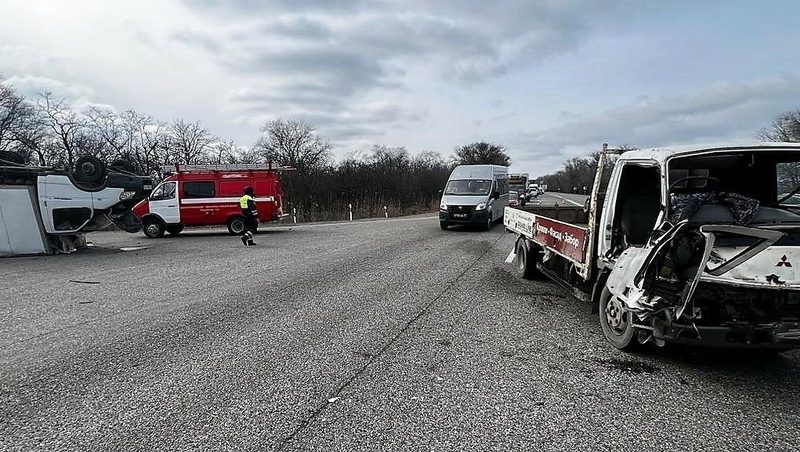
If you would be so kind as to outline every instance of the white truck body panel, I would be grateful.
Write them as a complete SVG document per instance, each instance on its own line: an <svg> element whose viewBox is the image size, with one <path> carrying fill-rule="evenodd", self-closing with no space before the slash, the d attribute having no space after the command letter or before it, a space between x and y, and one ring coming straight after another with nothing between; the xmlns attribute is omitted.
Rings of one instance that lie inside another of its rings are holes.
<svg viewBox="0 0 800 452"><path fill-rule="evenodd" d="M0 186L0 256L27 254L42 254L48 252L47 241L41 226L38 215L34 207L36 197L33 186Z"/></svg>
<svg viewBox="0 0 800 452"><path fill-rule="evenodd" d="M119 203L119 199L124 189L111 187L93 192L82 190L75 186L67 175L44 175L37 177L38 199L45 231L52 234L73 234L81 230L94 216L94 211L108 209ZM71 228L65 228L54 223L54 211L61 208L87 208L91 211L84 223L79 225L73 224Z"/></svg>

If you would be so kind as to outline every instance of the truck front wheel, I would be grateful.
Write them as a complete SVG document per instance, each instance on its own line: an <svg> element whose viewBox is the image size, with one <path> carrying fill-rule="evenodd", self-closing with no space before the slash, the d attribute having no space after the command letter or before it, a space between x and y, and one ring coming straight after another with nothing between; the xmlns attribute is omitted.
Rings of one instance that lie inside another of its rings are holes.
<svg viewBox="0 0 800 452"><path fill-rule="evenodd" d="M227 223L228 230L230 235L242 235L245 230L245 225L244 218L240 217L232 217Z"/></svg>
<svg viewBox="0 0 800 452"><path fill-rule="evenodd" d="M165 232L165 227L163 223L159 220L154 218L148 218L143 221L143 231L147 238L160 238L164 236Z"/></svg>
<svg viewBox="0 0 800 452"><path fill-rule="evenodd" d="M633 325L634 314L628 310L623 301L619 299L610 292L607 286L605 285L599 299L599 316L601 327L606 338L613 346L621 350L628 351L633 350L640 345L637 339L636 331Z"/></svg>

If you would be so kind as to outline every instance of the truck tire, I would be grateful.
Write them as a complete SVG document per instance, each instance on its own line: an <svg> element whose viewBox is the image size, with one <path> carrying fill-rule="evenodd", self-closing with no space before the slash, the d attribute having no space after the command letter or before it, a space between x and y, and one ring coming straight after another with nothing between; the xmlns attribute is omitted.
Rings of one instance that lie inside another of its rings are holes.
<svg viewBox="0 0 800 452"><path fill-rule="evenodd" d="M599 316L601 328L606 339L616 348L625 351L631 351L640 347L637 336L636 330L633 326L633 314L627 309L622 301L613 296L605 284L603 290L599 298Z"/></svg>
<svg viewBox="0 0 800 452"><path fill-rule="evenodd" d="M538 258L538 253L532 252L524 240L518 240L515 248L515 258L514 263L516 267L517 273L521 278L530 280L541 279L545 276L540 272L536 266Z"/></svg>
<svg viewBox="0 0 800 452"><path fill-rule="evenodd" d="M98 184L105 178L106 172L104 164L96 157L89 155L84 155L77 159L74 166L73 173L73 177L79 182L91 184Z"/></svg>
<svg viewBox="0 0 800 452"><path fill-rule="evenodd" d="M242 235L245 230L245 221L243 217L239 216L236 216L228 220L227 224L228 230L230 235Z"/></svg>
<svg viewBox="0 0 800 452"><path fill-rule="evenodd" d="M172 236L176 236L180 234L183 230L185 225L181 224L176 224L178 225L172 225L166 226L166 232L170 234Z"/></svg>
<svg viewBox="0 0 800 452"><path fill-rule="evenodd" d="M133 164L129 160L123 159L116 159L109 164L109 169L113 171L120 172L127 174L135 174L135 169Z"/></svg>
<svg viewBox="0 0 800 452"><path fill-rule="evenodd" d="M443 230L447 230L449 225L446 221L440 221L440 228Z"/></svg>
<svg viewBox="0 0 800 452"><path fill-rule="evenodd" d="M24 157L20 154L16 152L8 151L0 151L0 165L7 165L11 164L15 166L18 165L20 166L25 165L25 161Z"/></svg>
<svg viewBox="0 0 800 452"><path fill-rule="evenodd" d="M162 221L156 218L149 217L143 220L142 229L146 237L151 238L160 238L164 236L165 232L165 226Z"/></svg>

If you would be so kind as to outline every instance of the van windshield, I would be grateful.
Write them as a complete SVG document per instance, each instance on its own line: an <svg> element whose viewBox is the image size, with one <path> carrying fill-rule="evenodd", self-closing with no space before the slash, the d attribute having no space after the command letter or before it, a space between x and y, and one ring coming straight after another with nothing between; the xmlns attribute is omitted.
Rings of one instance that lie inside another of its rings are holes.
<svg viewBox="0 0 800 452"><path fill-rule="evenodd" d="M488 195L491 187L491 180L469 179L471 180L450 180L447 184L444 193L446 195Z"/></svg>

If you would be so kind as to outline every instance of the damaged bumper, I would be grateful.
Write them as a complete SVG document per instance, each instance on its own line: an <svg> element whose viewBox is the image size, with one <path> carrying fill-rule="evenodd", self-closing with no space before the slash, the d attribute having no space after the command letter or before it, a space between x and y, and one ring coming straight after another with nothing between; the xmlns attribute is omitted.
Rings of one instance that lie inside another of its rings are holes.
<svg viewBox="0 0 800 452"><path fill-rule="evenodd" d="M800 272L796 275L792 263L796 246L778 246L786 234L779 230L726 225L692 225L682 222L671 228L661 228L665 232L642 248L631 247L622 252L610 273L607 284L610 292L634 314L640 328L651 331L657 341L714 347L792 349L800 347Z"/></svg>
<svg viewBox="0 0 800 452"><path fill-rule="evenodd" d="M741 324L721 326L703 326L679 324L658 319L653 320L653 337L671 343L686 345L700 345L708 347L729 348L776 349L783 350L792 349L800 347L800 322L785 323L781 322L762 324Z"/></svg>

